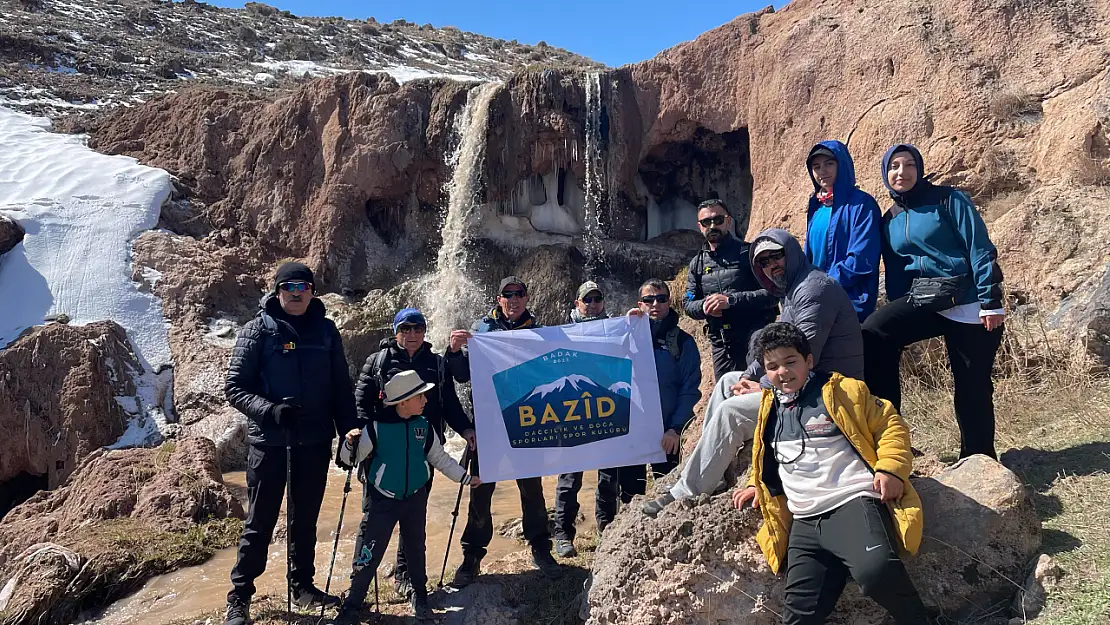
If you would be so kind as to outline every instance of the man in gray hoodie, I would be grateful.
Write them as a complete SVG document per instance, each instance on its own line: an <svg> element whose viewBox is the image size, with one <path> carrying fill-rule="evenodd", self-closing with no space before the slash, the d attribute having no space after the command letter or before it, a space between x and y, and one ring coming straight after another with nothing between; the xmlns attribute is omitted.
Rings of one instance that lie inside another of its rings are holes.
<svg viewBox="0 0 1110 625"><path fill-rule="evenodd" d="M790 323L802 330L810 343L816 370L828 373L837 372L847 377L863 379L864 355L861 327L851 301L842 286L808 261L798 241L787 231L778 228L765 230L752 243L749 251L753 272L763 288L779 299L781 306L780 321ZM653 517L674 500L717 491L726 470L738 452L753 437L760 404L760 382L764 374L760 358L751 359L746 371L726 373L718 381L707 403L702 434L679 479L670 491L645 505L642 511ZM758 336L757 331L750 340L753 344Z"/></svg>

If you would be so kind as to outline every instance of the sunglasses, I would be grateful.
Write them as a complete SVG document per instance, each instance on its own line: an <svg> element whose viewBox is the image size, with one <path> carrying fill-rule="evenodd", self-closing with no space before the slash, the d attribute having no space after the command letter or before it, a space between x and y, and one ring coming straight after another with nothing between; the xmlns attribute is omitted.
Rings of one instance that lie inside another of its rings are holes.
<svg viewBox="0 0 1110 625"><path fill-rule="evenodd" d="M523 291L503 291L500 295L501 297L507 299L518 298L522 298L527 294Z"/></svg>
<svg viewBox="0 0 1110 625"><path fill-rule="evenodd" d="M586 304L590 304L596 301L600 303L604 301L604 296L600 294L595 296L586 296L581 298L581 301Z"/></svg>
<svg viewBox="0 0 1110 625"><path fill-rule="evenodd" d="M707 228L714 225L721 225L726 221L726 216L718 214L713 216L698 220L698 223L703 227Z"/></svg>
<svg viewBox="0 0 1110 625"><path fill-rule="evenodd" d="M310 283L302 281L292 281L290 282L285 282L279 285L279 288L284 291L293 293L302 292L310 290L312 286Z"/></svg>
<svg viewBox="0 0 1110 625"><path fill-rule="evenodd" d="M770 252L765 255L761 255L761 257L756 259L756 263L759 268L764 268L785 257L785 252L781 250L778 251Z"/></svg>
<svg viewBox="0 0 1110 625"><path fill-rule="evenodd" d="M406 324L398 327L398 332L403 334L416 333L426 333L426 326L422 325Z"/></svg>
<svg viewBox="0 0 1110 625"><path fill-rule="evenodd" d="M669 295L665 294L660 294L656 295L649 295L640 297L640 302L647 304L652 304L657 302L661 304L668 303L669 299Z"/></svg>

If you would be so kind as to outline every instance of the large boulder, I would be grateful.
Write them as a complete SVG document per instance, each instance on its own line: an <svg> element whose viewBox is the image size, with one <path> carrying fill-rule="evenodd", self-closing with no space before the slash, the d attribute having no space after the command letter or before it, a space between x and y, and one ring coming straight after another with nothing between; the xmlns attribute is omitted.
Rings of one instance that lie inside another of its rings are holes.
<svg viewBox="0 0 1110 625"><path fill-rule="evenodd" d="M596 555L589 598L589 625L689 623L707 619L713 623L768 624L780 622L784 578L772 575L753 537L761 521L757 510L735 511L728 493L703 497L672 503L656 520L639 513L638 501L625 508L604 534ZM926 518L923 546L916 557L906 559L908 570L927 605L956 618L984 612L999 604L1006 606L1016 591L1010 580L1021 579L1027 563L1040 545L1040 524L1024 486L1010 470L984 456L971 457L944 469L935 476L912 479L923 500ZM885 612L850 586L830 622L876 625L884 620ZM660 485L672 483L674 474Z"/></svg>
<svg viewBox="0 0 1110 625"><path fill-rule="evenodd" d="M186 438L155 448L101 450L86 458L67 484L54 491L42 492L10 512L0 523L0 622L6 625L70 623L86 603L111 601L135 589L151 576L205 561L219 548L231 545L237 537L242 507L223 485L214 445L204 438Z"/></svg>
<svg viewBox="0 0 1110 625"><path fill-rule="evenodd" d="M0 490L7 481L22 475L40 476L44 487L53 488L65 480L83 458L98 448L115 442L125 431L128 415L118 399L136 396L135 377L142 369L131 348L124 330L114 322L104 321L81 326L56 323L34 328L0 351Z"/></svg>
<svg viewBox="0 0 1110 625"><path fill-rule="evenodd" d="M0 213L0 256L11 250L23 240L25 233L20 224Z"/></svg>

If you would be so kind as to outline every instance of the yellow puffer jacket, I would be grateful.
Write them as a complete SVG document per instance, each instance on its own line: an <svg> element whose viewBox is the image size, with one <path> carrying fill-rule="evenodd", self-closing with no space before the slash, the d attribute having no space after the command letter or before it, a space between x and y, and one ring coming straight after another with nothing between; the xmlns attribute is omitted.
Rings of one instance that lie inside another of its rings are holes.
<svg viewBox="0 0 1110 625"><path fill-rule="evenodd" d="M923 513L920 498L908 480L912 467L909 428L889 401L872 396L863 382L834 373L822 389L822 396L834 422L873 471L882 471L898 476L905 484L905 492L900 500L889 505L895 528L904 550L914 555L920 546L923 524ZM792 520L784 495L772 496L762 478L764 447L763 439L768 417L774 405L773 391L764 389L752 450L752 469L748 485L756 487L758 504L764 520L757 535L757 540L771 569L777 574L785 561L790 527Z"/></svg>

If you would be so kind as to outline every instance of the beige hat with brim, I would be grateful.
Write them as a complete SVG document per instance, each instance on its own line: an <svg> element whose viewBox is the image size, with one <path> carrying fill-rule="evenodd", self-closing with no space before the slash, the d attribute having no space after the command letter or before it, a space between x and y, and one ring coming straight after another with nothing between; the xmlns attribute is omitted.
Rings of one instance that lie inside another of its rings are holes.
<svg viewBox="0 0 1110 625"><path fill-rule="evenodd" d="M387 382L384 389L385 397L383 403L387 406L395 405L408 399L427 392L434 388L436 384L424 382L417 372L410 370L400 372Z"/></svg>

